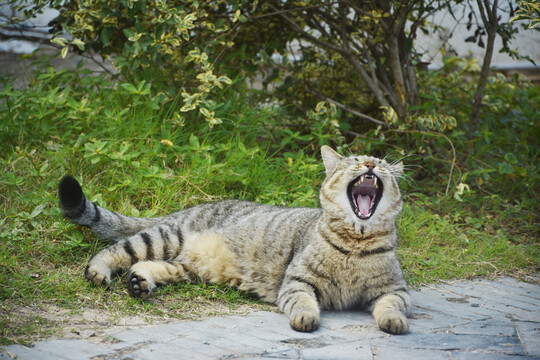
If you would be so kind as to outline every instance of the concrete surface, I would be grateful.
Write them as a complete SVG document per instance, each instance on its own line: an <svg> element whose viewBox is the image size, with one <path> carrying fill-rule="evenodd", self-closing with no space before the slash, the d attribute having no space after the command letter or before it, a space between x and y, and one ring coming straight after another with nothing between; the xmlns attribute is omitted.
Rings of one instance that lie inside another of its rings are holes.
<svg viewBox="0 0 540 360"><path fill-rule="evenodd" d="M370 359L377 360L422 359L481 360L540 359L540 286L516 281L507 277L492 281L479 280L451 282L411 291L413 307L410 317L410 334L393 337L379 331L371 315L360 311L322 311L321 328L312 333L300 333L291 329L285 315L269 312L257 312L249 315L214 318L203 321L187 321L155 326L132 328L119 332L111 332L107 342L95 343L88 339L69 339L39 342L30 347L11 345L0 350L0 359L119 359L126 360L149 359L259 359L273 358L282 359Z"/></svg>

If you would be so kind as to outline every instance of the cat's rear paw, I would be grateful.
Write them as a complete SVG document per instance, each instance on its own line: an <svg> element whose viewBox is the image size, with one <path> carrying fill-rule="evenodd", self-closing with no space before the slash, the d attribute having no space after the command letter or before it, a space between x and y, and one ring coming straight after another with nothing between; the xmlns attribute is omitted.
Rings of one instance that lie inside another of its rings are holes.
<svg viewBox="0 0 540 360"><path fill-rule="evenodd" d="M378 321L378 325L381 330L387 333L395 335L404 334L408 333L409 329L408 321L405 315L400 312L390 312L382 315Z"/></svg>
<svg viewBox="0 0 540 360"><path fill-rule="evenodd" d="M111 275L109 270L98 266L92 265L88 265L85 270L85 278L93 283L97 286L109 287L111 283Z"/></svg>
<svg viewBox="0 0 540 360"><path fill-rule="evenodd" d="M315 330L319 327L320 323L320 319L319 315L315 312L311 312L308 310L302 310L304 311L299 311L295 313L291 314L290 320L290 324L293 329L297 331L306 332L311 332Z"/></svg>
<svg viewBox="0 0 540 360"><path fill-rule="evenodd" d="M155 287L152 277L148 274L143 274L139 271L129 271L127 275L127 285L130 296L144 300L148 299L151 295Z"/></svg>

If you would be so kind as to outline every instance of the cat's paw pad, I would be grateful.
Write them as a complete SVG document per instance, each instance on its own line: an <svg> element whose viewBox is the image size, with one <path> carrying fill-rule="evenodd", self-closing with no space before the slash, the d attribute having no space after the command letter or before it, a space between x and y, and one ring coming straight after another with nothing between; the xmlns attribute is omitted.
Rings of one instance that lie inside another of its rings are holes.
<svg viewBox="0 0 540 360"><path fill-rule="evenodd" d="M138 298L145 300L149 298L153 291L155 286L151 278L151 276L142 274L137 271L130 271L127 275L127 285L129 294L133 297Z"/></svg>
<svg viewBox="0 0 540 360"><path fill-rule="evenodd" d="M311 332L315 330L319 327L320 323L320 319L319 315L315 312L311 312L307 310L302 310L304 311L299 311L292 314L290 318L290 324L293 329L297 331L306 332Z"/></svg>
<svg viewBox="0 0 540 360"><path fill-rule="evenodd" d="M393 312L382 315L378 321L378 325L381 330L387 333L395 335L404 334L408 333L409 329L408 321L406 317L403 313L399 312Z"/></svg>
<svg viewBox="0 0 540 360"><path fill-rule="evenodd" d="M91 264L86 267L85 272L85 278L89 281L93 282L97 286L108 287L111 283L111 277L110 270L101 266L91 265Z"/></svg>

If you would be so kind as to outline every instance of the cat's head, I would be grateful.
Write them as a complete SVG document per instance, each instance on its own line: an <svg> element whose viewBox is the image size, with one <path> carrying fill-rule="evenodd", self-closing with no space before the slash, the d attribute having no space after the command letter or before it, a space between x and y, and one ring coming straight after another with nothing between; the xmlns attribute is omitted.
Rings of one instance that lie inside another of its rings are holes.
<svg viewBox="0 0 540 360"><path fill-rule="evenodd" d="M343 157L327 146L322 146L321 151L326 171L326 177L321 190L321 204L324 209L338 215L350 224L361 225L368 224L381 220L386 221L394 219L401 210L402 203L400 191L398 185L398 178L403 172L403 163L390 164L384 160L368 156L353 156Z"/></svg>

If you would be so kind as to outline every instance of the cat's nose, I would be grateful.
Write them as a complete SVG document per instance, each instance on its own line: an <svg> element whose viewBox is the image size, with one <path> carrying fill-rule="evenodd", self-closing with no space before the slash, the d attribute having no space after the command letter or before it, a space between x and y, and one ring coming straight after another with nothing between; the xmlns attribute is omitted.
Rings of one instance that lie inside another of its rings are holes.
<svg viewBox="0 0 540 360"><path fill-rule="evenodd" d="M369 161L366 161L364 165L369 169L371 170L374 169L375 165L373 162Z"/></svg>

